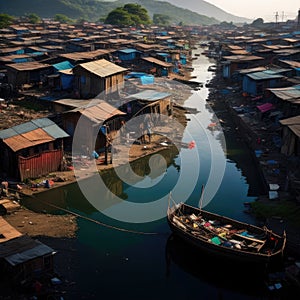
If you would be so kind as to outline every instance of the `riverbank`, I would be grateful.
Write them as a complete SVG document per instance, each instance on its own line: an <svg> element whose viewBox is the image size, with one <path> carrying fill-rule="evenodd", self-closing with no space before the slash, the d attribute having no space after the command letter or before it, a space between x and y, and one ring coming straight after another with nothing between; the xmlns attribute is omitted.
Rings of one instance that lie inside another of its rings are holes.
<svg viewBox="0 0 300 300"><path fill-rule="evenodd" d="M249 126L244 118L233 108L238 107L243 107L248 99L244 98L238 85L230 86L222 77L221 71L217 69L215 76L208 84L210 92L207 100L217 116L224 131L225 136L229 134L234 134L239 141L245 143L250 150L251 156L248 160L256 166L258 176L257 180L261 182L263 187L256 201L251 204L250 209L244 209L249 213L254 214L257 219L274 231L281 235L285 231L287 235L287 252L300 258L300 210L295 200L289 193L285 186L287 158L280 154L280 149L271 146L271 141L264 135L264 144L258 144L257 142L259 135L256 129L264 126L263 122L259 123L256 119L256 126ZM280 187L275 191L271 191L272 184ZM258 150L264 153L260 156L256 155ZM277 164L268 165L269 160ZM274 194L278 195L274 199L270 196Z"/></svg>

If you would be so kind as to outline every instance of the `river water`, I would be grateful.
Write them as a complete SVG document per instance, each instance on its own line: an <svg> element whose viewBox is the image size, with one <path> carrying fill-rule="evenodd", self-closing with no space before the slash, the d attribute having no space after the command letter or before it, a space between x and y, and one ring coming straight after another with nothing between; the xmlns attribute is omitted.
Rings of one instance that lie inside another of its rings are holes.
<svg viewBox="0 0 300 300"><path fill-rule="evenodd" d="M102 226L86 219L78 218L78 229L76 241L73 246L76 260L70 269L75 271L71 278L74 282L72 295L65 294L65 299L231 299L264 299L263 283L260 278L242 266L234 266L230 264L217 262L212 258L195 252L172 237L165 217L158 218L142 223L136 214L135 205L149 203L156 199L164 199L160 208L163 217L166 211L168 194L171 189L175 201L183 200L193 205L199 205L201 186L205 185L203 208L208 210L247 222L256 223L252 216L244 212L244 202L253 201L258 194L260 186L247 147L231 133L225 140L216 117L206 101L209 91L205 86L212 78L214 74L206 69L215 62L201 54L202 48L193 50L194 54L200 54L193 62L195 80L204 83L203 89L193 91L191 97L185 102L185 106L196 108L199 113L187 114L189 120L183 138L183 142L194 140L196 147L192 149L182 148L178 154L175 150L167 150L162 154L166 161L166 169L157 173L149 171L149 158L142 158L131 167L142 177L134 186L121 181L113 170L106 173L104 181L109 188L132 204L133 210L129 211L120 201L113 202L105 194L97 195L102 204L102 212L98 211L82 194L77 183L47 192L38 196L43 199L87 217L128 231L123 231ZM145 205L145 220L147 213L155 215L157 211L151 212L152 208ZM115 213L120 217L119 211L123 211L123 215L118 220L112 217ZM38 208L38 202L26 204ZM125 222L126 218L133 218L133 222ZM247 165L247 170L240 167ZM137 231L142 233L135 233L130 231Z"/></svg>

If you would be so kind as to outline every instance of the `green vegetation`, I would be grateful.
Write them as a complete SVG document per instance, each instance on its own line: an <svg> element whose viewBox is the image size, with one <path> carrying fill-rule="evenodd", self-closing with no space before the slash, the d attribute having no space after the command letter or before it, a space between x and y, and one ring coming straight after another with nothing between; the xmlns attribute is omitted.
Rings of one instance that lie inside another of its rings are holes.
<svg viewBox="0 0 300 300"><path fill-rule="evenodd" d="M12 24L14 20L14 17L11 16L7 14L2 14L4 13L0 14L0 28L5 28Z"/></svg>
<svg viewBox="0 0 300 300"><path fill-rule="evenodd" d="M29 23L36 24L40 22L41 22L41 18L36 14L34 13L32 13L28 15L27 18Z"/></svg>
<svg viewBox="0 0 300 300"><path fill-rule="evenodd" d="M65 15L61 14L57 14L54 16L54 20L57 21L58 21L62 23L66 23L71 24L69 23L74 23L74 21L70 18Z"/></svg>
<svg viewBox="0 0 300 300"><path fill-rule="evenodd" d="M153 22L154 24L163 26L164 25L169 25L170 23L171 17L167 15L161 14L154 14L153 17Z"/></svg>
<svg viewBox="0 0 300 300"><path fill-rule="evenodd" d="M93 0L54 0L50 1L40 0L13 0L15 1L0 0L0 6L1 12L10 15L19 16L24 16L27 14L35 14L43 18L53 18L55 15L60 14L64 15L73 20L82 19L89 21L105 20L110 12L117 8L127 5L130 0L107 1ZM186 9L179 8L167 2L151 0L139 0L138 4L147 10L151 20L155 14L162 14L170 17L169 24L179 24L180 22L183 24L206 25L216 24L219 23L216 19L201 15Z"/></svg>
<svg viewBox="0 0 300 300"><path fill-rule="evenodd" d="M256 217L260 219L264 219L272 217L279 217L289 221L291 224L297 227L300 227L300 206L295 203L296 202L290 201L282 201L278 202L276 201L272 202L256 201L251 204L251 207L253 212Z"/></svg>
<svg viewBox="0 0 300 300"><path fill-rule="evenodd" d="M107 17L104 23L109 24L121 26L139 25L144 24L142 25L147 25L151 23L150 17L149 16L147 10L140 5L136 4L127 4L122 7L119 7L110 12Z"/></svg>

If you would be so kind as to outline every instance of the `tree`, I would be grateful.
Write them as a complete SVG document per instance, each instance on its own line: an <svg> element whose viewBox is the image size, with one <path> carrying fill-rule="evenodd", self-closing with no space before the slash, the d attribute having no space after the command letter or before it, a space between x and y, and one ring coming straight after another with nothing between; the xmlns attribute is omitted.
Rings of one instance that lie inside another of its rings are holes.
<svg viewBox="0 0 300 300"><path fill-rule="evenodd" d="M61 22L62 23L73 23L73 20L66 16L67 15L61 14L57 14L54 16L54 20L57 21Z"/></svg>
<svg viewBox="0 0 300 300"><path fill-rule="evenodd" d="M119 7L110 12L104 22L104 23L109 24L121 26L127 26L134 25L134 22L128 12L126 11L121 7Z"/></svg>
<svg viewBox="0 0 300 300"><path fill-rule="evenodd" d="M169 25L171 18L170 16L162 14L154 14L153 17L153 23L157 25Z"/></svg>
<svg viewBox="0 0 300 300"><path fill-rule="evenodd" d="M145 24L143 25L151 24L151 20L148 14L147 10L140 5L136 4L127 4L122 7L119 7L111 11L108 15L104 22L104 23L109 24L121 26L125 26L138 25Z"/></svg>
<svg viewBox="0 0 300 300"><path fill-rule="evenodd" d="M13 24L14 20L14 17L7 14L5 14L1 13L0 16L0 28L5 28L12 24Z"/></svg>
<svg viewBox="0 0 300 300"><path fill-rule="evenodd" d="M36 24L40 22L41 20L41 19L37 14L33 13L32 13L28 15L27 16L28 22L32 24Z"/></svg>
<svg viewBox="0 0 300 300"><path fill-rule="evenodd" d="M261 18L257 18L259 19L254 20L251 25L255 27L259 27L263 26L264 22L265 21Z"/></svg>
<svg viewBox="0 0 300 300"><path fill-rule="evenodd" d="M130 14L132 18L137 16L136 20L141 24L148 25L146 24L151 24L151 20L146 9L140 5L138 4L125 4L124 6L124 10L125 10ZM140 24L135 24L138 25Z"/></svg>

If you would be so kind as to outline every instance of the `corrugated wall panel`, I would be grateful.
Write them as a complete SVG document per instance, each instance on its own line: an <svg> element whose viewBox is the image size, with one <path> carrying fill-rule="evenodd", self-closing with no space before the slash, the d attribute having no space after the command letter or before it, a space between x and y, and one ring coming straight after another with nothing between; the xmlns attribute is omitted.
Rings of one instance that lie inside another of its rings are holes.
<svg viewBox="0 0 300 300"><path fill-rule="evenodd" d="M46 175L51 172L58 171L61 164L63 155L62 150L53 150L29 157L25 158L23 157L19 157L19 165L20 179L23 180L27 178L37 178L43 175Z"/></svg>

